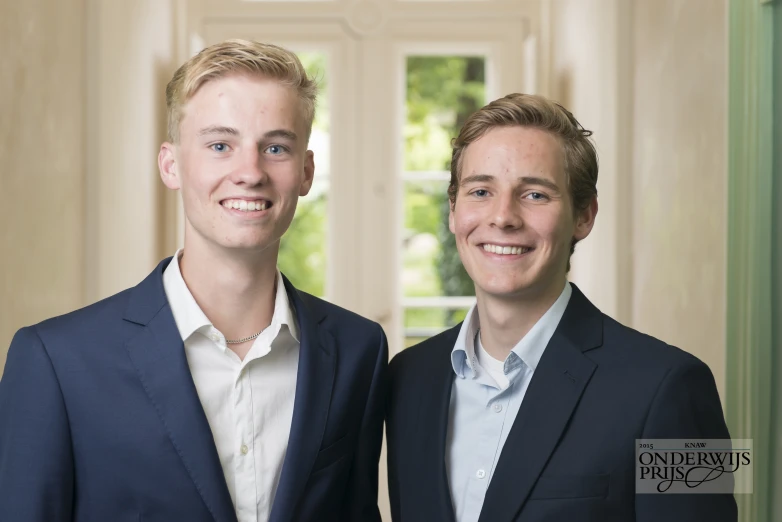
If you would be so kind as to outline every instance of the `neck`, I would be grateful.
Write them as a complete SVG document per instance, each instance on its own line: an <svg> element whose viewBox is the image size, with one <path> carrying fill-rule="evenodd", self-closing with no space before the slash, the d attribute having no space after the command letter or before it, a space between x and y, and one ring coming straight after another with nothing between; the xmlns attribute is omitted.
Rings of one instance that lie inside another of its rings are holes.
<svg viewBox="0 0 782 522"><path fill-rule="evenodd" d="M488 295L478 292L477 303L480 325L480 337L484 350L495 359L505 360L511 351L518 343L534 326L551 307L561 294L566 281L553 286L546 292L533 298L505 298Z"/></svg>
<svg viewBox="0 0 782 522"><path fill-rule="evenodd" d="M273 316L276 291L276 265L278 244L263 251L248 253L217 248L197 242L188 242L186 237L180 268L184 281L199 306L210 321L228 339L240 339L256 334L270 325Z"/></svg>

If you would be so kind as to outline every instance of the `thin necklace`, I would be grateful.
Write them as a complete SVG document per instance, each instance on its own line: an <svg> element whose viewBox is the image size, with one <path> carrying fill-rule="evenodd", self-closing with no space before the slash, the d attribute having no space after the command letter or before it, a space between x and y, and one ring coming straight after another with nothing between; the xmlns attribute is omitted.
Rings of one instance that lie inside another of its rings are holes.
<svg viewBox="0 0 782 522"><path fill-rule="evenodd" d="M238 344L253 340L259 336L263 331L262 329L261 331L249 337L237 340L230 340L226 339L226 343L229 344Z"/></svg>

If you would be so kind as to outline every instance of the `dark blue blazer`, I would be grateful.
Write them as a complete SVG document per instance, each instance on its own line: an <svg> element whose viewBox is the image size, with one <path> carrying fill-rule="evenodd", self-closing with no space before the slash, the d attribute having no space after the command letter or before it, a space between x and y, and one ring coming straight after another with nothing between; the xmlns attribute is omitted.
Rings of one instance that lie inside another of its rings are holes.
<svg viewBox="0 0 782 522"><path fill-rule="evenodd" d="M683 494L635 495L635 439L694 438L729 439L715 383L709 368L693 356L622 325L601 313L574 285L570 302L534 373L491 480L480 516L480 522L736 522L738 509L732 495ZM453 522L454 516L445 467L446 437L450 397L454 375L450 357L460 326L456 327L399 354L390 363L391 387L387 425L389 487L394 522Z"/></svg>
<svg viewBox="0 0 782 522"><path fill-rule="evenodd" d="M18 331L12 342L0 386L0 522L214 522L237 521L213 439L188 367L184 347L164 292L162 274L170 259L165 260L139 285L86 308ZM301 338L297 385L289 444L269 521L380 521L377 505L378 470L387 384L387 341L379 325L293 288L287 278L284 283L299 322Z"/></svg>

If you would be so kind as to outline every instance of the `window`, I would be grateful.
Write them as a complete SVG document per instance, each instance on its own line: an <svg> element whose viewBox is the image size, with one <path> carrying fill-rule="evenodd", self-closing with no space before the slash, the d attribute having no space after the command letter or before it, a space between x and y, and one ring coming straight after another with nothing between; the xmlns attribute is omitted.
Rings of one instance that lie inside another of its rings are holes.
<svg viewBox="0 0 782 522"><path fill-rule="evenodd" d="M359 2L329 1L317 2L279 1L203 0L200 11L191 13L188 38L204 45L236 37L276 43L298 53L306 67L321 80L321 92L310 147L315 153L316 175L312 192L300 200L296 218L281 242L279 266L296 286L380 323L388 336L391 355L460 322L474 301L474 289L462 266L447 224L450 142L469 114L500 94L523 91L536 92L538 81L547 81L547 59L540 60L543 17L540 2L493 2L489 12L484 2Z"/></svg>
<svg viewBox="0 0 782 522"><path fill-rule="evenodd" d="M309 149L313 151L315 163L315 175L312 189L308 195L300 199L293 222L281 241L278 263L279 268L297 288L320 297L326 297L328 222L328 193L330 177L330 121L326 54L318 51L306 51L297 53L309 75L313 76L318 81L319 91L317 108L309 143Z"/></svg>
<svg viewBox="0 0 782 522"><path fill-rule="evenodd" d="M402 294L404 346L410 346L455 325L463 319L467 310L474 302L474 285L461 264L453 236L448 228L449 200L447 194L450 176L451 141L457 134L467 117L485 104L486 62L484 56L425 56L411 55L406 58L405 74L406 78L404 138L404 171L401 175L402 191L401 275L400 287Z"/></svg>

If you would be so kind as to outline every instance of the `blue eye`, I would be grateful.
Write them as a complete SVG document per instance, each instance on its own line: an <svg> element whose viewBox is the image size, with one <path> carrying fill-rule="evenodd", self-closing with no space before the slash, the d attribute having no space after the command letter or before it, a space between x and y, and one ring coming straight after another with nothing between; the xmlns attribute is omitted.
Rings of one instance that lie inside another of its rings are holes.
<svg viewBox="0 0 782 522"><path fill-rule="evenodd" d="M539 201L542 200L547 199L547 196L541 193L536 192L533 192L527 195L530 199Z"/></svg>
<svg viewBox="0 0 782 522"><path fill-rule="evenodd" d="M223 143L215 143L209 146L214 151L220 153L227 152L228 148L227 144Z"/></svg>
<svg viewBox="0 0 782 522"><path fill-rule="evenodd" d="M287 150L282 146L280 145L272 145L268 147L267 146L266 152L267 152L273 155L278 155L283 153Z"/></svg>
<svg viewBox="0 0 782 522"><path fill-rule="evenodd" d="M473 195L475 195L479 197L484 197L488 195L488 191L484 189L478 189L473 192Z"/></svg>

